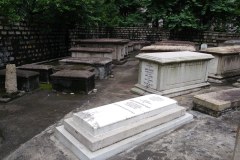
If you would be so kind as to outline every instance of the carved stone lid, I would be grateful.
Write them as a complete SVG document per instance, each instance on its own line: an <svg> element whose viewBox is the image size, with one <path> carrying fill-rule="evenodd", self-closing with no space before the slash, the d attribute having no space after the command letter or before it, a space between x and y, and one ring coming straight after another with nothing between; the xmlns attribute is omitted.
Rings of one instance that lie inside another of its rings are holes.
<svg viewBox="0 0 240 160"><path fill-rule="evenodd" d="M196 61L205 60L209 60L214 58L212 55L208 54L201 53L197 52L183 51L179 51L181 52L163 52L149 53L145 53L137 55L136 58L138 58L144 60L152 61L163 64L166 63L177 63L189 61Z"/></svg>

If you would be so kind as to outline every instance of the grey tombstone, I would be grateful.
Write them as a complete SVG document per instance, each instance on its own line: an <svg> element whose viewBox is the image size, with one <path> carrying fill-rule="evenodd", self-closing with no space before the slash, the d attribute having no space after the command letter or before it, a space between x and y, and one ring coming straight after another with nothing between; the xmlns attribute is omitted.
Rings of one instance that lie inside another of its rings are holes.
<svg viewBox="0 0 240 160"><path fill-rule="evenodd" d="M18 91L17 86L17 79L16 68L15 64L7 64L6 69L5 87L7 93L9 94L14 93Z"/></svg>

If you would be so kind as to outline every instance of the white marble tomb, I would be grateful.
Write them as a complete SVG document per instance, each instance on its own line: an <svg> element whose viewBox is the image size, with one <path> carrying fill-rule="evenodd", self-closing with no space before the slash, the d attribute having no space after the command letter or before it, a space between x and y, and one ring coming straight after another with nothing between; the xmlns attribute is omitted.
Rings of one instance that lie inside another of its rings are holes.
<svg viewBox="0 0 240 160"><path fill-rule="evenodd" d="M162 135L169 131L177 128L189 122L193 119L192 115L186 113L185 108L178 106L176 101L172 99L158 95L152 94L135 98L111 104L88 110L76 113L72 117L65 120L63 125L56 128L56 137L79 158L82 159L105 159L110 157L136 145L141 143L150 138L157 135Z"/></svg>
<svg viewBox="0 0 240 160"><path fill-rule="evenodd" d="M174 96L180 95L184 93L188 93L199 88L210 85L207 81L208 71L208 64L210 59L214 59L212 55L193 52L187 51L182 51L180 52L170 52L152 53L140 54L136 56L140 61L138 82L132 90L134 92L141 95L152 93L163 95Z"/></svg>

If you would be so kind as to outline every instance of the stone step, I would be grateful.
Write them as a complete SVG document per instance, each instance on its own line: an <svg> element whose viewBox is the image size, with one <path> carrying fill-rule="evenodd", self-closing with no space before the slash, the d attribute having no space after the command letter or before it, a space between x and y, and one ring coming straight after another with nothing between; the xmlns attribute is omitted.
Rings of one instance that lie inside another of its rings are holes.
<svg viewBox="0 0 240 160"><path fill-rule="evenodd" d="M94 136L100 135L110 131L118 128L123 127L149 117L153 116L168 110L176 107L177 103L175 100L169 98L153 94L143 96L122 101L107 105L80 112L74 114L73 120L80 125L90 134Z"/></svg>
<svg viewBox="0 0 240 160"><path fill-rule="evenodd" d="M65 131L64 126L57 127L55 132L58 139L77 156L79 159L84 160L97 160L106 159L111 157L125 150L140 144L149 139L155 136L162 136L172 131L177 128L181 127L183 125L192 121L193 117L191 114L186 113L184 116L178 118L171 121L158 126L142 132L138 134L128 138L109 146L99 150L92 152L89 150L66 130Z"/></svg>
<svg viewBox="0 0 240 160"><path fill-rule="evenodd" d="M83 129L81 125L75 122L74 122L73 118L66 119L64 122L64 128L76 138L76 139L90 150L95 151L115 143L120 141L124 139L137 134L141 132L159 125L165 123L182 116L185 114L185 107L176 106L172 109L170 109L154 116L132 123L108 132L104 134L97 136L93 136Z"/></svg>

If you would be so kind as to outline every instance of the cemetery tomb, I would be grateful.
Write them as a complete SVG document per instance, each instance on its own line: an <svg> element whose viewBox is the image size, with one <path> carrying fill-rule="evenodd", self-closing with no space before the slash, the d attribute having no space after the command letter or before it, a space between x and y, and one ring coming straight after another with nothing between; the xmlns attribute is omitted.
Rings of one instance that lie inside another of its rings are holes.
<svg viewBox="0 0 240 160"><path fill-rule="evenodd" d="M78 65L80 64L70 65L67 64L63 65L59 65L54 67L53 70L54 73L58 71L65 70L84 70L92 72L96 71L95 70L95 68L87 65L80 65L82 64Z"/></svg>
<svg viewBox="0 0 240 160"><path fill-rule="evenodd" d="M228 40L223 43L219 44L219 46L231 46L240 45L240 40L238 39L234 40Z"/></svg>
<svg viewBox="0 0 240 160"><path fill-rule="evenodd" d="M141 49L141 42L139 41L134 41L132 42L133 44L133 51L137 51Z"/></svg>
<svg viewBox="0 0 240 160"><path fill-rule="evenodd" d="M240 88L233 88L235 89L230 89L214 92L202 94L194 96L194 97L193 101L194 105L193 109L216 117L221 116L221 114L232 109L234 109L238 107L240 107Z"/></svg>
<svg viewBox="0 0 240 160"><path fill-rule="evenodd" d="M102 57L90 57L90 58L85 57L79 58L81 57L71 57L69 58L68 58L60 60L58 61L62 64L71 64L86 65L91 66L95 68L95 76L99 78L100 79L104 79L108 77L112 72L112 60L108 58Z"/></svg>
<svg viewBox="0 0 240 160"><path fill-rule="evenodd" d="M153 45L144 47L141 49L141 53L146 53L161 52L172 52L176 51L174 52L181 51L196 51L195 47L189 46L183 46L167 45L154 45L156 44Z"/></svg>
<svg viewBox="0 0 240 160"><path fill-rule="evenodd" d="M238 87L240 87L240 79L238 79L234 84L233 82L233 86Z"/></svg>
<svg viewBox="0 0 240 160"><path fill-rule="evenodd" d="M15 64L7 64L6 67L5 82L5 87L6 91L8 94L15 93L18 91L17 86L17 79L16 68Z"/></svg>
<svg viewBox="0 0 240 160"><path fill-rule="evenodd" d="M142 53L146 53L159 52L165 52L182 51L196 51L195 44L193 42L183 41L172 41L168 40L170 41L163 41L157 42L150 46L143 47L141 50Z"/></svg>
<svg viewBox="0 0 240 160"><path fill-rule="evenodd" d="M222 83L228 80L235 79L237 79L240 75L240 46L230 46L226 47L218 47L208 48L204 50L200 51L208 54L212 54L214 57L214 59L210 61L209 70L209 81L211 82Z"/></svg>
<svg viewBox="0 0 240 160"><path fill-rule="evenodd" d="M75 47L76 46L84 47L99 48L112 48L114 50L112 56L112 58L113 62L119 64L119 62L123 60L126 54L128 54L128 46L129 40L125 39L117 39L105 38L102 38L98 39L84 39L74 40Z"/></svg>
<svg viewBox="0 0 240 160"><path fill-rule="evenodd" d="M84 92L87 94L91 92L95 87L95 81L94 77L95 75L93 72L76 70L61 70L51 75L53 89L60 91L71 93L71 92L78 93Z"/></svg>
<svg viewBox="0 0 240 160"><path fill-rule="evenodd" d="M185 51L180 52L162 52L161 54L157 53L150 53L140 54L136 56L140 60L139 69L139 73L138 82L132 90L134 92L138 94L143 95L150 93L153 93L162 95L175 96L180 95L185 93L189 93L193 91L209 85L207 81L208 69L208 64L210 60L214 57L208 54Z"/></svg>
<svg viewBox="0 0 240 160"><path fill-rule="evenodd" d="M74 57L104 57L112 59L113 51L115 51L111 48L96 48L80 47L74 47L69 50L71 52L71 56Z"/></svg>
<svg viewBox="0 0 240 160"><path fill-rule="evenodd" d="M39 74L39 78L40 82L44 82L49 83L50 81L50 75L53 74L53 66L51 65L35 64L27 64L25 65L19 66L18 69L22 70L26 70L38 72Z"/></svg>
<svg viewBox="0 0 240 160"><path fill-rule="evenodd" d="M185 108L178 105L176 101L172 99L158 95L151 94L149 95L143 96L122 101L84 111L73 114L72 118L65 119L63 125L56 128L56 137L61 142L76 155L79 159L88 160L97 160L106 159L123 151L142 143L155 136L161 136L193 120L193 115L186 113Z"/></svg>
<svg viewBox="0 0 240 160"><path fill-rule="evenodd" d="M39 86L39 74L38 72L30 71L21 70L17 69L16 71L17 75L17 86L18 90L23 91L24 91L28 92L38 88ZM0 70L0 86L4 88L5 77L6 75L6 70L4 69L2 70Z"/></svg>

